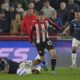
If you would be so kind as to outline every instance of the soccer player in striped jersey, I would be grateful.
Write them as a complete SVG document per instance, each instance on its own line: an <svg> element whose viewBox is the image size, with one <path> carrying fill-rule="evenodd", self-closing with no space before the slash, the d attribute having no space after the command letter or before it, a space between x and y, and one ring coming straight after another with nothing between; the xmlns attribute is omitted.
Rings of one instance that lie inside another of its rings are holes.
<svg viewBox="0 0 80 80"><path fill-rule="evenodd" d="M34 22L33 23L31 33L31 42L35 42L37 50L38 50L40 56L41 62L42 60L43 65L45 68L47 70L45 62L44 53L44 49L46 48L49 52L51 55L51 68L53 74L55 72L56 60L56 52L54 46L53 48L53 43L51 39L49 38L48 31L49 23L50 23L54 26L56 27L54 28L58 28L56 29L61 30L61 28L59 26L48 19L44 17L44 13L41 11L38 15L38 19Z"/></svg>

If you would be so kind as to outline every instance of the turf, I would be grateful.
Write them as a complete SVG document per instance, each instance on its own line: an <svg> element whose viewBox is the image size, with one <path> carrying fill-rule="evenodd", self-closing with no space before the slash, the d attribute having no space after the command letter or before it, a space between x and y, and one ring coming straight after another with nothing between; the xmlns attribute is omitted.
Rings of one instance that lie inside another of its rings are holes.
<svg viewBox="0 0 80 80"><path fill-rule="evenodd" d="M0 80L80 80L80 69L79 68L75 69L71 70L73 69L65 68L61 68L63 69L56 69L56 74L54 75L51 74L50 70L46 72L45 71L41 71L41 73L39 74L34 74L22 76L19 76L15 74L0 74Z"/></svg>

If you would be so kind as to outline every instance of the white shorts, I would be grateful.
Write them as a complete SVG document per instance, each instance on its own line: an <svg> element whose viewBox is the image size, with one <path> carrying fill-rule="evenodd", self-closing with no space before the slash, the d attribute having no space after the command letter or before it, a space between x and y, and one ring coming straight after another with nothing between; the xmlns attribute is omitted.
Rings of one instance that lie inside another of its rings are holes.
<svg viewBox="0 0 80 80"><path fill-rule="evenodd" d="M33 65L32 60L26 60L28 61L24 61L19 64L19 67L27 68L31 68Z"/></svg>
<svg viewBox="0 0 80 80"><path fill-rule="evenodd" d="M32 69L30 68L21 68L23 67L17 69L17 74L20 76L28 74L32 74Z"/></svg>
<svg viewBox="0 0 80 80"><path fill-rule="evenodd" d="M72 47L79 47L80 45L80 41L75 38L73 38L72 43Z"/></svg>

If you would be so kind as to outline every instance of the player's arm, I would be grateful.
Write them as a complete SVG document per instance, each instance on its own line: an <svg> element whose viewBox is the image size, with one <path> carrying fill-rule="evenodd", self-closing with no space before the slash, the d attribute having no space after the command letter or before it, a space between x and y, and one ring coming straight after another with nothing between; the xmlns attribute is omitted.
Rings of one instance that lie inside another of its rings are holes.
<svg viewBox="0 0 80 80"><path fill-rule="evenodd" d="M46 20L54 27L62 32L62 28L58 25L49 19Z"/></svg>
<svg viewBox="0 0 80 80"><path fill-rule="evenodd" d="M60 35L61 36L66 35L69 30L70 30L70 26L67 26Z"/></svg>
<svg viewBox="0 0 80 80"><path fill-rule="evenodd" d="M62 33L67 33L69 31L70 27L71 26L67 26Z"/></svg>

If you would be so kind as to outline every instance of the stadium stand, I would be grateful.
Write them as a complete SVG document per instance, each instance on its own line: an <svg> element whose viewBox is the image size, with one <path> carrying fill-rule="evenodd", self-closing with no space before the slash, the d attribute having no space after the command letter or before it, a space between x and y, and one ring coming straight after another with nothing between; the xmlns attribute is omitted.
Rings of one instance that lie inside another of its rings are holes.
<svg viewBox="0 0 80 80"><path fill-rule="evenodd" d="M49 18L51 17L49 12L51 11L47 11L48 6L49 8L51 7L55 12L56 10L58 18L62 21L59 22L59 24L64 24L61 26L64 30L64 28L67 22L68 24L70 20L71 21L74 17L74 15L72 15L76 12L74 11L79 11L80 9L80 1L78 0L73 1L75 0L0 0L0 35L6 35L6 34L11 36L12 34L15 35L13 34L17 35L21 35L20 31L21 23L22 20L24 16L25 13L26 15L27 10L34 5L34 7L36 14L44 8L45 13L46 12L45 16L49 14ZM51 32L51 36L53 36L54 28L53 31L50 31ZM32 3L34 4L30 6L29 4ZM46 9L43 7L46 6ZM52 30L52 28L50 29ZM68 17L65 17L66 16Z"/></svg>

